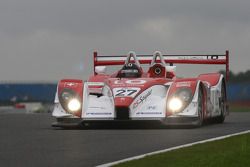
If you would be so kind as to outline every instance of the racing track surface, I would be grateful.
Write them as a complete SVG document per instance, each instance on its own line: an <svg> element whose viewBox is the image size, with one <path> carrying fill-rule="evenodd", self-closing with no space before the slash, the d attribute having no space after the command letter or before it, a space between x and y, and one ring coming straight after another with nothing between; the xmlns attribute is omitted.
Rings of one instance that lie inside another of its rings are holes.
<svg viewBox="0 0 250 167"><path fill-rule="evenodd" d="M65 130L49 127L54 120L49 114L27 114L23 113L15 114L19 111L9 113L0 111L0 166L6 167L13 166L33 167L56 166L64 167L74 166L78 166L82 167L99 165L105 163L122 159L141 154L159 150L175 146L224 135L250 129L250 113L232 113L227 118L224 124L212 124L206 125L201 128L191 129L154 129L150 128L138 129L128 129L113 127L98 129L75 129Z"/></svg>

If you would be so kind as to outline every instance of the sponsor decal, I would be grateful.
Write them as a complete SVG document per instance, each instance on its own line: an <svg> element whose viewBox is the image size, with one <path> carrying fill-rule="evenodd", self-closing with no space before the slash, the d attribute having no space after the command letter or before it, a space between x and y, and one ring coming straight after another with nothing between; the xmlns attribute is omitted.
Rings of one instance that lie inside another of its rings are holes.
<svg viewBox="0 0 250 167"><path fill-rule="evenodd" d="M113 113L86 113L86 115L111 115Z"/></svg>
<svg viewBox="0 0 250 167"><path fill-rule="evenodd" d="M65 82L64 85L64 87L75 87L79 84L77 83L69 82Z"/></svg>
<svg viewBox="0 0 250 167"><path fill-rule="evenodd" d="M191 82L177 82L176 87L191 87Z"/></svg>
<svg viewBox="0 0 250 167"><path fill-rule="evenodd" d="M104 86L104 83L102 82L87 82L87 85L90 86Z"/></svg>
<svg viewBox="0 0 250 167"><path fill-rule="evenodd" d="M107 109L104 107L98 107L90 106L89 108L102 109Z"/></svg>
<svg viewBox="0 0 250 167"><path fill-rule="evenodd" d="M156 108L155 104L154 106L148 106L147 109L150 110L155 110Z"/></svg>
<svg viewBox="0 0 250 167"><path fill-rule="evenodd" d="M137 112L136 115L162 115L162 112L155 111L157 107L156 105L151 105L153 106L149 106L145 109L147 110L143 112Z"/></svg>
<svg viewBox="0 0 250 167"><path fill-rule="evenodd" d="M126 83L129 84L133 84L137 85L138 84L143 84L147 82L144 80L139 80L135 79L137 80L127 80Z"/></svg>
<svg viewBox="0 0 250 167"><path fill-rule="evenodd" d="M129 72L134 73L138 73L138 70L135 70L131 69L133 70L122 70L121 73L131 73Z"/></svg>
<svg viewBox="0 0 250 167"><path fill-rule="evenodd" d="M182 56L176 57L177 59L190 60L215 60L219 59L219 55L210 55L206 56Z"/></svg>
<svg viewBox="0 0 250 167"><path fill-rule="evenodd" d="M161 112L139 112L135 114L138 115L145 115L150 114L159 115L163 113Z"/></svg>
<svg viewBox="0 0 250 167"><path fill-rule="evenodd" d="M195 56L179 56L178 59L189 60L202 60L207 58L205 56L201 57Z"/></svg>
<svg viewBox="0 0 250 167"><path fill-rule="evenodd" d="M133 104L133 109L137 108L137 107L145 101L146 101L146 100L152 93L152 89L150 90L144 95L140 96L138 100Z"/></svg>
<svg viewBox="0 0 250 167"><path fill-rule="evenodd" d="M113 91L115 97L134 97L140 90L140 88L114 88Z"/></svg>
<svg viewBox="0 0 250 167"><path fill-rule="evenodd" d="M127 80L123 82L122 80L115 80L114 83L115 84L117 85L126 83L127 84L137 85L141 85L147 82L144 80L135 79L133 80Z"/></svg>

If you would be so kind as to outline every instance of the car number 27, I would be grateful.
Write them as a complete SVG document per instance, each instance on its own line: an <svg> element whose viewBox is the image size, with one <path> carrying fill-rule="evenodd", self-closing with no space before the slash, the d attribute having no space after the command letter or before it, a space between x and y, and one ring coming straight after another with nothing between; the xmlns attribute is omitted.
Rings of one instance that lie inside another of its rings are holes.
<svg viewBox="0 0 250 167"><path fill-rule="evenodd" d="M113 91L115 97L126 97L124 96L134 97L137 93L138 92L140 91L140 88L114 88Z"/></svg>

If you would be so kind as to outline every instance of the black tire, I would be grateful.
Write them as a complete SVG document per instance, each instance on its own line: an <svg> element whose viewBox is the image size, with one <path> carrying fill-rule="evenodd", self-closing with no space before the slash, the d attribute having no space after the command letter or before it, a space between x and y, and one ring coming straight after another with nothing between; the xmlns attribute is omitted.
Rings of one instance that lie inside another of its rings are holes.
<svg viewBox="0 0 250 167"><path fill-rule="evenodd" d="M226 91L225 82L223 82L221 88L221 98L219 99L220 113L221 111L220 116L217 117L216 120L217 123L222 123L224 122L227 110L226 104L227 100L226 95Z"/></svg>
<svg viewBox="0 0 250 167"><path fill-rule="evenodd" d="M197 127L199 127L203 125L204 117L204 112L203 114L204 108L204 99L202 87L199 88L198 97L198 118Z"/></svg>

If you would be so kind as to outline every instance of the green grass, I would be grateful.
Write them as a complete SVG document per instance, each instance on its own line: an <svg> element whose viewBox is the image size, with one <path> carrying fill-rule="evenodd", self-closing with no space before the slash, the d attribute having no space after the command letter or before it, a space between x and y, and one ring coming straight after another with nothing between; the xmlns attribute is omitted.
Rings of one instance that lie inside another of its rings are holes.
<svg viewBox="0 0 250 167"><path fill-rule="evenodd" d="M229 111L232 112L250 112L250 106L246 106L242 105L243 106L237 105L230 105L229 107Z"/></svg>
<svg viewBox="0 0 250 167"><path fill-rule="evenodd" d="M250 166L250 133L242 135L236 136L225 139L197 145L190 147L185 148L146 157L142 159L131 161L116 165L118 167L225 167L245 167Z"/></svg>

